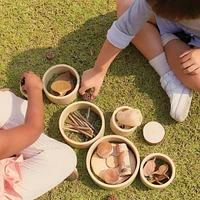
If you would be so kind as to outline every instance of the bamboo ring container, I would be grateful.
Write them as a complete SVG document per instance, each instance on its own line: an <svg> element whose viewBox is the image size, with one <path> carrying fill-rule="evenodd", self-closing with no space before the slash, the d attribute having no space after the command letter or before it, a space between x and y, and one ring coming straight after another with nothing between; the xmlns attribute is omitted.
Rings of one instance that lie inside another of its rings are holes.
<svg viewBox="0 0 200 200"><path fill-rule="evenodd" d="M84 101L79 101L71 104L66 107L61 114L59 120L59 128L62 135L65 140L69 145L73 147L82 149L89 148L95 141L103 136L105 131L105 121L103 113L100 109L99 107L98 107L94 104L90 102ZM64 125L66 119L70 113L76 111L80 109L87 109L90 105L91 110L96 113L99 117L101 121L101 126L99 131L96 135L96 136L89 140L84 142L78 142L71 139L66 135L63 129Z"/></svg>
<svg viewBox="0 0 200 200"><path fill-rule="evenodd" d="M125 129L122 128L117 124L116 119L116 114L120 111L128 109L132 109L131 107L125 106L120 106L122 107L117 107L119 108L115 109L111 117L110 122L110 126L112 131L117 135L124 136L126 137L130 135L136 130L138 126L135 126L131 128Z"/></svg>
<svg viewBox="0 0 200 200"><path fill-rule="evenodd" d="M64 104L62 105L68 104L72 102L76 99L78 95L78 91L80 83L80 77L77 71L72 67L68 65L64 64L60 64L53 66L48 69L43 76L42 80L43 82L43 88L44 92L49 100L54 103L57 104ZM76 84L73 85L75 85L73 90L68 94L64 96L56 96L50 93L47 88L49 83L49 82L55 74L58 74L67 72L68 71L70 72L72 76L74 76L76 80Z"/></svg>
<svg viewBox="0 0 200 200"><path fill-rule="evenodd" d="M87 170L90 176L95 183L99 186L105 189L114 191L121 190L127 187L133 182L137 175L139 170L140 162L140 156L138 151L134 144L129 140L126 138L122 136L116 135L108 135L99 139L92 144L88 151L86 159L86 164ZM136 164L135 169L132 175L125 181L121 183L117 184L109 184L102 181L95 175L92 169L91 163L91 159L97 148L100 143L106 141L104 142L119 143L125 143L129 149L133 152L134 155L136 160Z"/></svg>
<svg viewBox="0 0 200 200"><path fill-rule="evenodd" d="M158 189L163 189L170 185L175 177L175 166L171 158L168 156L164 154L160 153L154 153L150 154L143 159L140 166L140 178L144 185L151 189L155 189L160 190ZM143 169L147 161L151 160L151 159L155 158L156 156L156 159L159 159L163 161L167 164L169 165L170 175L170 176L169 180L161 185L154 184L149 182L146 177L145 177L143 173Z"/></svg>

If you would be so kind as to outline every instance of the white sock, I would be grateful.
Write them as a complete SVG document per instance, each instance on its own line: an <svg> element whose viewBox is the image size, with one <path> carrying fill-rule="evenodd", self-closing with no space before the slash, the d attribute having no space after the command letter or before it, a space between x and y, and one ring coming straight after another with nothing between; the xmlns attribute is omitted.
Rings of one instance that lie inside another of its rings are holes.
<svg viewBox="0 0 200 200"><path fill-rule="evenodd" d="M171 70L171 69L168 63L164 52L160 54L154 58L149 61L149 64L153 67L160 77L161 77L167 72Z"/></svg>

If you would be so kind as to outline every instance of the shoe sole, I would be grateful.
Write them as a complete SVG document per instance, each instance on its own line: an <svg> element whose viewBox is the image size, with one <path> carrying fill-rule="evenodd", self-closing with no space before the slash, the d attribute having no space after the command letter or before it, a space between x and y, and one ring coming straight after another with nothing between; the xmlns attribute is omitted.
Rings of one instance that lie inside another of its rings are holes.
<svg viewBox="0 0 200 200"><path fill-rule="evenodd" d="M185 97L182 94L180 99L178 105L178 107L177 107L175 112L175 116L173 116L173 113L170 113L171 117L177 121L179 122L183 122L187 117L189 112L192 100L193 91L191 89L189 95L190 98L187 97L189 96ZM186 93L184 89L183 94L185 94Z"/></svg>

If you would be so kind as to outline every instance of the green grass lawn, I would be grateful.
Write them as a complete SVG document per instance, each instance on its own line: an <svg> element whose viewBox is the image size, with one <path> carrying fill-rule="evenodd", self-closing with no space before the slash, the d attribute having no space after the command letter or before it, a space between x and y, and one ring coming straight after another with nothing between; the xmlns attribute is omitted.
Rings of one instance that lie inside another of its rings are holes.
<svg viewBox="0 0 200 200"><path fill-rule="evenodd" d="M200 199L200 134L200 119L199 114L200 106L199 102L200 96L198 93L194 93L193 100L188 118L182 123L176 123L169 115L170 106L168 97L162 89L159 82L159 77L150 66L145 58L131 45L123 51L122 51L113 63L107 74L99 95L93 102L100 107L104 114L106 122L106 128L105 135L113 134L109 126L109 120L115 108L124 105L140 109L143 116L143 120L142 124L133 135L127 138L134 143L140 154L141 160L147 155L151 153L158 152L166 154L172 158L176 166L176 177L170 186L163 190L159 191L151 190L145 187L138 176L130 186L120 191L113 191L105 190L95 185L87 172L85 161L87 153L87 149L74 149L78 158L78 163L77 167L80 177L78 181L72 182L65 181L36 200L106 200L108 195L115 194L121 200L181 200ZM0 70L0 88L8 87L18 95L22 97L19 90L20 75L25 71L31 70L38 74L42 77L45 71L50 67L56 64L65 63L75 68L81 76L83 71L92 67L97 57L101 47L105 39L107 31L116 18L115 7L116 1L112 0L53 0L25 1L21 0L15 1L2 0L0 3ZM65 142L59 131L58 124L59 117L65 106L52 104L44 95L45 111L45 131L52 137L60 141ZM142 129L145 124L152 120L160 122L164 127L167 134L161 144L153 146L148 145L144 140L142 134ZM47 60L45 54L51 52L55 57L51 60ZM77 100L78 101L83 99L79 96Z"/></svg>

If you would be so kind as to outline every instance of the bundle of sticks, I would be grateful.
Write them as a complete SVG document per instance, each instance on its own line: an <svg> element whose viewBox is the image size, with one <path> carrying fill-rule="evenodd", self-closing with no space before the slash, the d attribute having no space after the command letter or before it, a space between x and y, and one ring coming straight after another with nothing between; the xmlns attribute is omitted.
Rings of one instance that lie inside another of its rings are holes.
<svg viewBox="0 0 200 200"><path fill-rule="evenodd" d="M98 133L97 132L93 125L84 117L77 111L73 111L75 112L71 112L68 116L69 119L66 119L65 121L64 130L67 130L76 133L80 133L85 135L87 139L88 138L92 138L94 137L94 133Z"/></svg>

